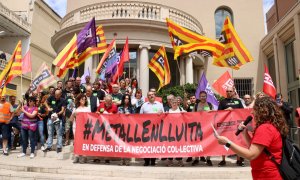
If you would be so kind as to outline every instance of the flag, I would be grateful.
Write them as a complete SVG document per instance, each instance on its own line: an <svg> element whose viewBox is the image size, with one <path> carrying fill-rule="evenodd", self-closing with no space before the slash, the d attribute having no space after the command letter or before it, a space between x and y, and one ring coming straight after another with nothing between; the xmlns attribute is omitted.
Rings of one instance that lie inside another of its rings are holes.
<svg viewBox="0 0 300 180"><path fill-rule="evenodd" d="M224 97L226 97L227 96L226 91L228 87L232 87L234 86L234 82L232 78L231 77L231 76L227 70L220 78L219 76L219 79L212 84L212 86L218 93Z"/></svg>
<svg viewBox="0 0 300 180"><path fill-rule="evenodd" d="M81 78L81 84L85 84L86 82L85 78L87 77L85 76L90 76L90 71L88 67L88 71L83 74Z"/></svg>
<svg viewBox="0 0 300 180"><path fill-rule="evenodd" d="M67 67L69 63L70 59L74 57L74 54L77 48L77 35L75 34L68 44L66 46L58 55L53 62L53 65L57 66L60 69L65 70Z"/></svg>
<svg viewBox="0 0 300 180"><path fill-rule="evenodd" d="M102 26L103 25L99 25L96 30L96 36L97 46L95 47L88 47L82 54L78 55L77 56L76 63L77 61L76 66L77 66L81 65L86 59L93 55L104 53L106 52L107 48L106 37L105 39L104 32Z"/></svg>
<svg viewBox="0 0 300 180"><path fill-rule="evenodd" d="M122 52L120 53L120 57L118 62L117 73L115 73L113 77L112 82L116 83L118 78L119 77L123 75L124 65L125 62L129 62L129 51L128 38L127 36Z"/></svg>
<svg viewBox="0 0 300 180"><path fill-rule="evenodd" d="M31 55L30 50L29 50L24 57L22 61L22 74L25 74L32 71L31 59Z"/></svg>
<svg viewBox="0 0 300 180"><path fill-rule="evenodd" d="M98 65L97 70L96 68L96 73L98 73L101 77L101 79L104 79L105 77L105 72L107 65L107 63L110 59L115 57L116 55L116 47L115 38L111 43L102 57L99 64Z"/></svg>
<svg viewBox="0 0 300 180"><path fill-rule="evenodd" d="M220 46L218 50L215 45L210 42L206 41L202 43L191 43L183 45L177 46L175 50L174 57L175 60L177 60L178 56L183 55L181 54L186 54L200 50L199 51L207 52L207 51L212 52L212 56L215 58L217 58L221 56L223 52L224 48L224 45ZM205 51L203 51L204 49Z"/></svg>
<svg viewBox="0 0 300 180"><path fill-rule="evenodd" d="M78 77L77 76L78 70L78 68L75 68L73 72L71 77L74 78Z"/></svg>
<svg viewBox="0 0 300 180"><path fill-rule="evenodd" d="M206 37L191 31L187 29L182 27L174 22L167 18L166 20L167 22L168 30L171 41L174 51L176 51L176 49L178 46L185 45L191 43L207 43L207 45L211 46L214 51L210 51L207 53L199 53L205 55L203 54L209 55L218 56L218 54L222 54L224 47L225 46L221 43L217 41ZM200 47L196 50L200 50L201 49ZM202 52L204 51L203 49ZM193 51L188 51L191 52Z"/></svg>
<svg viewBox="0 0 300 180"><path fill-rule="evenodd" d="M37 72L35 77L32 82L30 86L30 91L33 92L39 92L53 84L56 83L55 77L52 74L50 70L46 64L47 63L43 63L42 65Z"/></svg>
<svg viewBox="0 0 300 180"><path fill-rule="evenodd" d="M268 70L267 66L264 63L264 70L265 68L264 77L263 92L271 97L275 99L276 93L276 89L274 85L271 77Z"/></svg>
<svg viewBox="0 0 300 180"><path fill-rule="evenodd" d="M107 65L105 71L105 78L107 79L111 79L113 76L114 75L117 73L118 65L120 61L120 54L122 54L122 50L120 53L118 53L110 59L107 63Z"/></svg>
<svg viewBox="0 0 300 180"><path fill-rule="evenodd" d="M171 78L170 73L170 69L168 61L166 54L165 48L163 45L156 53L150 61L148 65L148 66L155 74L158 78L160 82L160 84L158 90L164 86L170 83Z"/></svg>
<svg viewBox="0 0 300 180"><path fill-rule="evenodd" d="M91 21L87 24L86 25L78 34L77 39L77 54L79 55L83 52L87 50L87 48L92 47L97 47L96 31L95 22L95 18L93 17Z"/></svg>
<svg viewBox="0 0 300 180"><path fill-rule="evenodd" d="M219 104L219 103L214 94L206 78L204 73L203 73L199 81L198 86L196 90L196 91L195 95L198 100L199 98L199 94L201 91L205 91L207 94L207 102L210 102L213 106L215 111L216 109L217 111Z"/></svg>
<svg viewBox="0 0 300 180"><path fill-rule="evenodd" d="M11 57L3 71L1 72L0 77L0 96L5 95L6 91L6 85L12 81L17 75L21 75L22 73L22 64L21 45L21 41L19 41Z"/></svg>
<svg viewBox="0 0 300 180"><path fill-rule="evenodd" d="M234 69L237 70L243 65L249 62L253 61L253 58L242 42L234 28L228 16L224 21L224 25L220 36L220 42L221 42L225 45L225 49L223 52L222 56L217 58L214 58L213 64L217 66L224 67L229 67Z"/></svg>

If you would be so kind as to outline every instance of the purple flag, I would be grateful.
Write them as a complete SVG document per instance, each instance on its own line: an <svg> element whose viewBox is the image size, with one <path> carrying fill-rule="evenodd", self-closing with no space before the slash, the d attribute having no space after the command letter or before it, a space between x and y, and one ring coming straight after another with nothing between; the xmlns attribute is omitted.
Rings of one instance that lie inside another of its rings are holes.
<svg viewBox="0 0 300 180"><path fill-rule="evenodd" d="M115 54L111 57L112 58L108 60L107 63L105 71L105 77L108 79L112 77L117 71L117 68L120 57L120 54L117 53Z"/></svg>
<svg viewBox="0 0 300 180"><path fill-rule="evenodd" d="M77 37L77 51L78 55L79 55L89 47L96 47L97 45L96 33L95 22L95 18L93 18L79 33Z"/></svg>
<svg viewBox="0 0 300 180"><path fill-rule="evenodd" d="M218 101L214 95L214 93L212 91L211 87L208 82L206 78L204 73L203 73L199 81L197 89L195 95L198 100L199 98L199 94L201 91L205 91L207 94L207 102L209 102L213 105L215 110L219 109L218 108L219 103Z"/></svg>
<svg viewBox="0 0 300 180"><path fill-rule="evenodd" d="M87 77L85 76L90 76L90 71L88 67L88 71L83 74L81 78L81 84L85 84L86 82L85 78Z"/></svg>

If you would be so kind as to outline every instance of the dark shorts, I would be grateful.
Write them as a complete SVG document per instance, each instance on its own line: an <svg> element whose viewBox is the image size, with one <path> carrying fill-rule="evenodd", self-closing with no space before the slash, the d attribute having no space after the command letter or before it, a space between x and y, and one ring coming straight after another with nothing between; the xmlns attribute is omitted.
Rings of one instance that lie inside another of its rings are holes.
<svg viewBox="0 0 300 180"><path fill-rule="evenodd" d="M4 139L8 139L9 135L9 124L1 123L0 124L0 129L2 134L2 138Z"/></svg>

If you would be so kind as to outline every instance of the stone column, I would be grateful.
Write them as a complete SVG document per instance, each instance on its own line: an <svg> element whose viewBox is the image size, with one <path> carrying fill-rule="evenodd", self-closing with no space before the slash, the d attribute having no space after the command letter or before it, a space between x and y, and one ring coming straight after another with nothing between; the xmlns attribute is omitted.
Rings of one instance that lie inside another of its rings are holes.
<svg viewBox="0 0 300 180"><path fill-rule="evenodd" d="M185 76L186 78L185 73L185 61L184 63L185 59L182 55L179 60L178 59L180 66L180 85L184 85L185 83Z"/></svg>
<svg viewBox="0 0 300 180"><path fill-rule="evenodd" d="M187 56L185 60L185 63L186 67L185 65L186 79L186 83L194 83L193 78L193 60L191 56Z"/></svg>
<svg viewBox="0 0 300 180"><path fill-rule="evenodd" d="M299 83L300 81L300 51L299 53L300 45L300 18L299 14L298 14L294 16L294 23L295 39L295 43L294 43L296 51L294 51L295 55L295 71L296 73L299 77Z"/></svg>
<svg viewBox="0 0 300 180"><path fill-rule="evenodd" d="M139 82L138 80L139 85L143 92L144 97L149 90L149 70L148 66L149 60L149 49L152 47L149 45L141 44L139 47L140 51L139 62Z"/></svg>
<svg viewBox="0 0 300 180"><path fill-rule="evenodd" d="M95 73L91 73L93 72L93 58L92 56L88 58L87 58L85 62L83 63L85 63L84 66L84 70L83 75L84 73L89 71L91 76L94 76L92 77L91 77L91 81L92 83L95 79Z"/></svg>

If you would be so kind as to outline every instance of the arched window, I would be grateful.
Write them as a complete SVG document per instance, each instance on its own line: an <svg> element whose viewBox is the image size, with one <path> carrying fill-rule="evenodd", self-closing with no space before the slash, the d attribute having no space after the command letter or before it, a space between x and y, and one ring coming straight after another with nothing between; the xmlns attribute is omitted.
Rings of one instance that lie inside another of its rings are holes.
<svg viewBox="0 0 300 180"><path fill-rule="evenodd" d="M223 6L221 7L219 7L215 12L215 18L216 34L216 38L219 38L220 35L223 27L224 21L228 15L228 17L229 17L233 25L233 15L232 11L229 7Z"/></svg>

